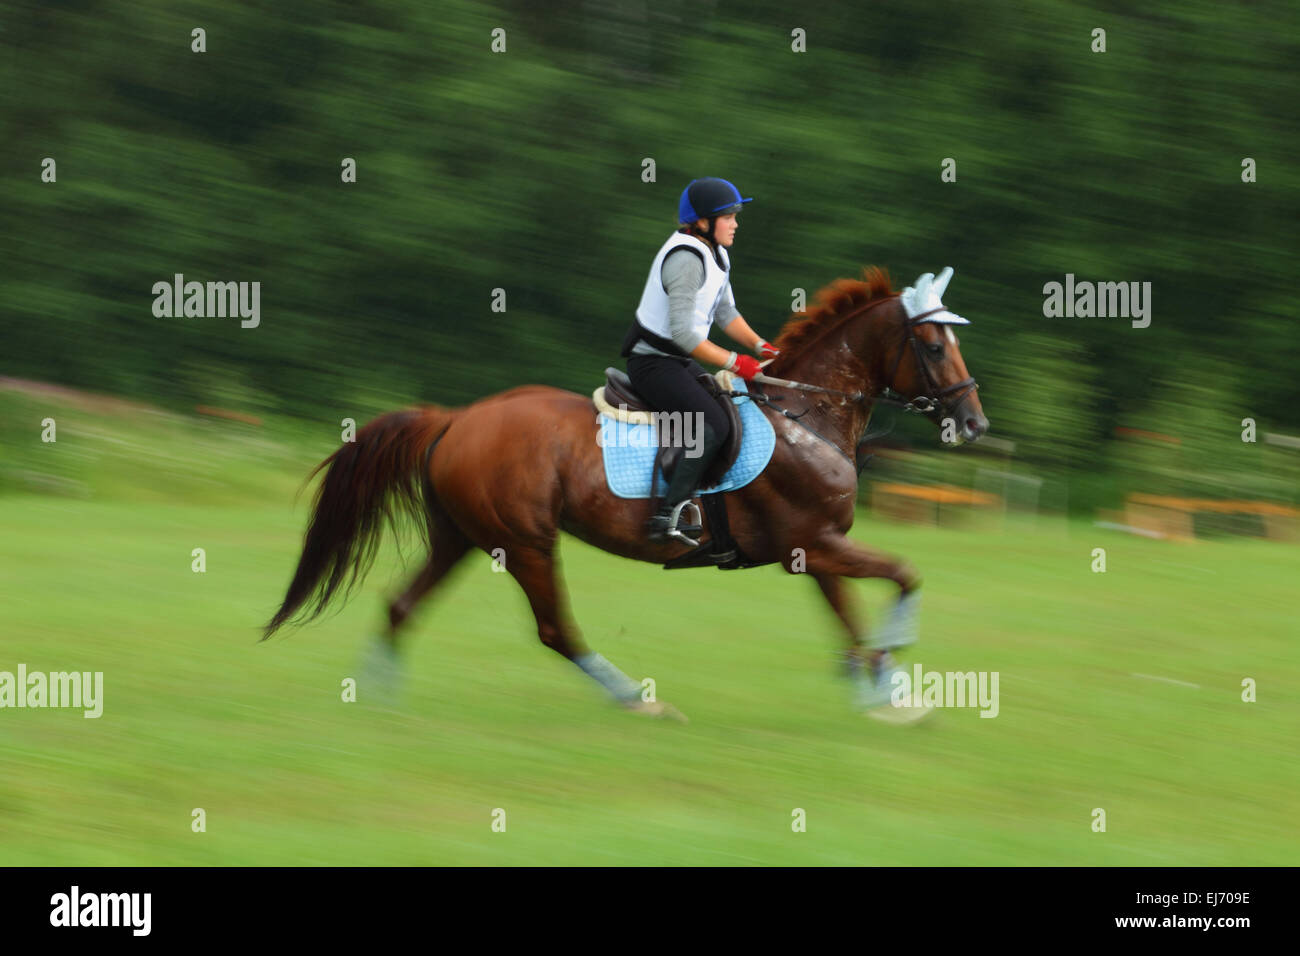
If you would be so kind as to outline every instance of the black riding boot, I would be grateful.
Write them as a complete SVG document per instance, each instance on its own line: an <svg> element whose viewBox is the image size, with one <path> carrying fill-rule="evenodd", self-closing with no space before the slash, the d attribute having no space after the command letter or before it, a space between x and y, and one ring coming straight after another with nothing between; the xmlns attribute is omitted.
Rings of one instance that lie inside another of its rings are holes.
<svg viewBox="0 0 1300 956"><path fill-rule="evenodd" d="M677 462L658 512L649 521L647 527L651 540L660 541L668 539L672 512L678 504L691 498L707 468L721 448L722 442L712 427L706 421L702 430L701 454L696 459L682 455ZM679 525L675 530L688 534L696 534L703 530L700 526L693 525L687 526Z"/></svg>

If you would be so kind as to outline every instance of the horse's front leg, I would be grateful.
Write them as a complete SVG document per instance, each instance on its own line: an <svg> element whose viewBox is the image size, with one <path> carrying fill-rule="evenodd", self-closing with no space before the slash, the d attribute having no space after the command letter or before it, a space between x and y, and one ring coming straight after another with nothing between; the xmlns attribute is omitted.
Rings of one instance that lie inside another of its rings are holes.
<svg viewBox="0 0 1300 956"><path fill-rule="evenodd" d="M883 651L866 647L864 640L868 630L862 623L856 605L849 592L844 586L842 578L832 574L816 572L812 574L827 602L843 626L847 644L844 657L848 672L852 674L873 663Z"/></svg>
<svg viewBox="0 0 1300 956"><path fill-rule="evenodd" d="M849 675L854 680L857 706L878 713L892 698L892 677L897 668L891 652L916 640L920 576L905 562L860 546L839 535L826 537L807 552L807 569L817 582L830 606L844 626L848 637L847 661ZM900 595L884 627L870 637L860 622L852 601L843 583L842 577L877 577L891 580L899 586ZM907 711L906 717L913 719L925 713L921 708Z"/></svg>
<svg viewBox="0 0 1300 956"><path fill-rule="evenodd" d="M892 581L899 586L900 600L915 591L921 583L918 573L905 561L861 546L839 534L830 533L821 537L806 552L807 569L811 574L859 578L881 578Z"/></svg>

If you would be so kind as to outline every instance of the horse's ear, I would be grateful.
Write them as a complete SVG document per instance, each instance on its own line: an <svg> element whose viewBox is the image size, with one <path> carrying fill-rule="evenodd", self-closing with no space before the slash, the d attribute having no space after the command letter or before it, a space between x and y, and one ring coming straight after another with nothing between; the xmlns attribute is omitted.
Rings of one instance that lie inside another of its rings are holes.
<svg viewBox="0 0 1300 956"><path fill-rule="evenodd" d="M914 301L919 305L927 301L930 288L935 278L933 273L925 273L916 280L915 288Z"/></svg>
<svg viewBox="0 0 1300 956"><path fill-rule="evenodd" d="M935 281L933 287L933 292L936 298L941 300L955 271L949 266L944 268Z"/></svg>

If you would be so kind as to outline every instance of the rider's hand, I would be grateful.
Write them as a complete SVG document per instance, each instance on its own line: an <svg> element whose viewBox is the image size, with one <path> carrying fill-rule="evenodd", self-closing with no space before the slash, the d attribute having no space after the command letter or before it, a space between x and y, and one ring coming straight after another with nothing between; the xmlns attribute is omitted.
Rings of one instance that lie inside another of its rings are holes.
<svg viewBox="0 0 1300 956"><path fill-rule="evenodd" d="M764 361L776 358L780 354L779 350L761 338L755 348L755 352L759 359Z"/></svg>
<svg viewBox="0 0 1300 956"><path fill-rule="evenodd" d="M738 355L731 366L731 371L740 376L744 380L748 381L761 372L761 368L758 360L750 356L744 355Z"/></svg>

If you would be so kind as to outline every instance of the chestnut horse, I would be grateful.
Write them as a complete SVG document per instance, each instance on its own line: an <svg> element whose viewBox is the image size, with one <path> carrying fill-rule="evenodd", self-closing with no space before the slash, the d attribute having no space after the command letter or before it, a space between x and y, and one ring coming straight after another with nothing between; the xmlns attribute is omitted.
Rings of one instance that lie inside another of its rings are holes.
<svg viewBox="0 0 1300 956"><path fill-rule="evenodd" d="M388 610L388 627L378 646L391 663L396 660L399 631L414 608L473 547L500 558L528 597L542 643L577 664L630 710L657 716L680 716L669 704L641 700L641 687L587 646L568 617L564 588L555 563L560 530L621 557L662 564L685 552L678 542L650 542L645 531L649 501L616 497L607 486L592 398L549 387L529 384L456 409L425 406L385 414L367 424L315 470L325 470L297 569L281 606L265 628L264 640L299 612L315 618L346 581L348 592L365 575L373 560L385 520L404 510L427 528L428 562ZM780 408L764 408L778 439L771 459L757 479L724 496L731 533L744 558L812 576L845 629L848 667L858 685L860 706L879 710L892 649L915 639L918 575L908 564L848 540L857 498L858 474L854 454L877 400L919 411L971 442L989 427L946 317L964 323L941 307L918 315L880 269L868 268L863 281L840 279L821 291L806 317L790 319L775 343L781 354L764 368L764 375L812 386L802 390L763 385L767 397ZM851 605L844 578L885 578L899 586L899 599L881 633L870 640Z"/></svg>

